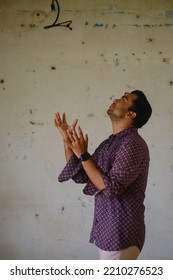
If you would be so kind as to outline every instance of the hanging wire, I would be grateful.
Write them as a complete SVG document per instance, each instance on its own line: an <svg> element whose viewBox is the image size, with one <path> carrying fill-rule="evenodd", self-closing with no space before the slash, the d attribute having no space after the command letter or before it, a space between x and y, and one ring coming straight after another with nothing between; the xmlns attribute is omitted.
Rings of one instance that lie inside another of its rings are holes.
<svg viewBox="0 0 173 280"><path fill-rule="evenodd" d="M60 8L59 4L57 0L52 0L51 7L51 11L56 11L55 2L57 6L57 15L55 21L54 20L53 24L46 26L44 26L44 29L48 29L54 27L66 27L70 29L71 31L72 29L72 27L70 26L72 23L72 21L71 20L63 22L57 23L60 15Z"/></svg>

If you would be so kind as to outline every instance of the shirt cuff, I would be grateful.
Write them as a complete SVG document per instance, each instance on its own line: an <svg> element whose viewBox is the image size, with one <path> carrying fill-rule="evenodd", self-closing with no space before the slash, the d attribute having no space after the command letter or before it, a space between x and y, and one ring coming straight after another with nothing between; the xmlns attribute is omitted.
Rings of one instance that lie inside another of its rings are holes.
<svg viewBox="0 0 173 280"><path fill-rule="evenodd" d="M92 183L93 182L88 182L90 183L86 183L88 184L84 187L83 192L85 195L89 195L93 196L94 195L99 191Z"/></svg>
<svg viewBox="0 0 173 280"><path fill-rule="evenodd" d="M78 158L74 155L72 155L72 156L65 166L63 170L61 172L58 177L58 181L61 182L62 182L66 181L70 179L78 173L78 172L81 168L81 163Z"/></svg>
<svg viewBox="0 0 173 280"><path fill-rule="evenodd" d="M104 194L109 198L117 196L119 193L119 189L116 185L114 181L108 176L104 174L102 176L105 187L105 189L103 191Z"/></svg>

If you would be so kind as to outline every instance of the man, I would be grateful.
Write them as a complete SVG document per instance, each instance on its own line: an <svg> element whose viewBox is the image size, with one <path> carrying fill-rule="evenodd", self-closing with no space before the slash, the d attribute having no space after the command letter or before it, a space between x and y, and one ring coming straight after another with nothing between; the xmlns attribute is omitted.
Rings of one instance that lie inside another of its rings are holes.
<svg viewBox="0 0 173 280"><path fill-rule="evenodd" d="M99 249L99 253L100 259L116 259L130 260L137 259L145 241L144 201L147 182L149 163L149 153L147 145L138 132L138 128L140 128L147 122L151 115L152 109L144 93L138 90L127 92L119 99L115 99L107 111L112 124L113 134L107 139L101 143L92 156L88 152L88 136L83 134L82 130L79 126L76 132L77 118L70 127L67 123L65 113L61 119L60 114L56 112L55 119L55 125L59 130L63 138L67 164L59 176L59 181L62 182L72 178L76 183L86 183L83 192L87 195L95 195L95 201L94 219L90 238L90 242L95 244Z"/></svg>

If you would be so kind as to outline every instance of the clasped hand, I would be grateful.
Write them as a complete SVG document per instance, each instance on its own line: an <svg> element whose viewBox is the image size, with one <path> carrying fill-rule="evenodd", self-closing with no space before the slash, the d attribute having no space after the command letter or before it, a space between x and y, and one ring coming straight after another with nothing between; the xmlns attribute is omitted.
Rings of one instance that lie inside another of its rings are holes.
<svg viewBox="0 0 173 280"><path fill-rule="evenodd" d="M62 118L62 120L58 111L55 115L55 117L54 121L55 125L59 130L59 131L61 134L65 143L70 147L75 155L79 158L81 154L87 152L88 144L88 135L86 134L84 135L82 130L80 126L78 126L78 132L76 131L76 127L78 120L79 119L75 119L71 126L67 124L66 115L67 114L63 113Z"/></svg>
<svg viewBox="0 0 173 280"><path fill-rule="evenodd" d="M69 136L69 140L67 140L68 144L71 148L77 157L79 158L81 154L87 152L88 142L88 135L83 135L82 129L78 125L78 133L77 133L75 128L74 128L71 130L67 130L68 136Z"/></svg>

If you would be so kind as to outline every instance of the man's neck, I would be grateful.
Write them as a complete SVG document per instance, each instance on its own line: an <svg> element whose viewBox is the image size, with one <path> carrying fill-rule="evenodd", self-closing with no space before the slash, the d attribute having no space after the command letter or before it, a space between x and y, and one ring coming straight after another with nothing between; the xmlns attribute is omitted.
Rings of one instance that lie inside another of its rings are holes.
<svg viewBox="0 0 173 280"><path fill-rule="evenodd" d="M116 134L124 130L135 126L131 125L133 124L125 123L118 123L112 122L113 135L114 134Z"/></svg>

